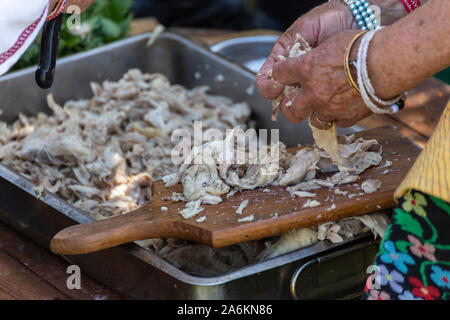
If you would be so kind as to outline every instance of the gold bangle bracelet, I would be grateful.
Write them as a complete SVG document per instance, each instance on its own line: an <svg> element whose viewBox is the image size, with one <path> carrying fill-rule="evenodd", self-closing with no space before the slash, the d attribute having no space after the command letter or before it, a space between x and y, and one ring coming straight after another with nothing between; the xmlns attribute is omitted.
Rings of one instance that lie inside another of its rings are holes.
<svg viewBox="0 0 450 320"><path fill-rule="evenodd" d="M351 51L355 42L365 33L368 31L363 31L354 36L347 48L345 53L344 64L344 70L348 81L350 85L354 90L356 93L360 94L360 91L358 87L353 79L351 74L349 60Z"/></svg>

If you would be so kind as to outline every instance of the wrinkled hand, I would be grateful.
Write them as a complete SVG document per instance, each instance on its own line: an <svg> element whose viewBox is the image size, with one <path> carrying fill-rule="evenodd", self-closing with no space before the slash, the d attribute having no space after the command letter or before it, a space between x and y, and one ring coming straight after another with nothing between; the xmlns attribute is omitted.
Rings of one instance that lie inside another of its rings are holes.
<svg viewBox="0 0 450 320"><path fill-rule="evenodd" d="M313 48L317 46L325 40L334 35L344 30L356 28L352 15L350 11L345 4L340 1L331 1L315 8L295 21L277 41L270 55L261 69L256 78L258 89L263 96L269 99L276 99L283 91L285 86L266 77L267 72L273 69L274 64L279 60L279 56L288 56L288 48L292 47L295 42L297 33L301 35Z"/></svg>
<svg viewBox="0 0 450 320"><path fill-rule="evenodd" d="M302 89L294 96L287 96L281 101L280 112L290 121L296 123L306 119L312 111L316 111L317 118L323 121L331 121L336 120L336 124L341 127L348 127L371 114L371 110L367 108L359 94L355 92L349 84L344 71L344 59L346 48L354 36L361 31L349 30L329 38L307 53L297 58L289 58L283 61L276 62L273 67L272 78L284 85L289 85L301 83ZM321 123L311 119L313 126L321 128ZM355 59L355 50L352 50L351 60ZM292 103L289 107L285 105L288 101ZM355 82L357 77L353 76Z"/></svg>

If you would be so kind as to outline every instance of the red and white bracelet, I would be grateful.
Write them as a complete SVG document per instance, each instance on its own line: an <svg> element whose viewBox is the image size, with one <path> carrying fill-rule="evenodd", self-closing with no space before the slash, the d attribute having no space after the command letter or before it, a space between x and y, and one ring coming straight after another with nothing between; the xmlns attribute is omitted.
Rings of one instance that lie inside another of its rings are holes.
<svg viewBox="0 0 450 320"><path fill-rule="evenodd" d="M67 2L67 0L60 0L57 5L56 5L54 10L47 16L46 21L49 21L55 18L61 14L64 10L66 6Z"/></svg>
<svg viewBox="0 0 450 320"><path fill-rule="evenodd" d="M420 0L400 0L408 13L408 14L410 13L421 6Z"/></svg>

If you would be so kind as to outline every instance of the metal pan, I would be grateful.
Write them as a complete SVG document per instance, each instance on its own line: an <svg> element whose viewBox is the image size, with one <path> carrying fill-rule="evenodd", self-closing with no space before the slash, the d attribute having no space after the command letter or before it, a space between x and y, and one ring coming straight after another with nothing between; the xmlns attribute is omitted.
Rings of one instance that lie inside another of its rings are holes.
<svg viewBox="0 0 450 320"><path fill-rule="evenodd" d="M239 37L226 40L215 44L210 47L211 51L242 65L252 72L257 73L261 68L266 59L270 54L275 43L279 36L275 35L256 35L254 36Z"/></svg>
<svg viewBox="0 0 450 320"><path fill-rule="evenodd" d="M340 244L332 244L326 241L216 277L199 277L188 274L134 243L87 255L64 257L69 261L80 266L81 270L128 298L151 299L268 299L305 298L333 298L347 296L362 289L366 267L372 262L377 246L371 235L366 235ZM160 72L168 76L171 81L189 87L207 84L211 86L212 93L227 96L237 101L246 101L253 109L253 118L258 128L279 128L281 140L289 146L313 141L306 123L294 125L282 119L277 123L270 121L271 105L256 92L254 80L255 75L236 64L230 62L176 34L165 33L150 47L146 46L150 34L136 36L95 50L58 60L55 83L51 90L57 102L91 97L90 81L117 80L130 68L138 68L145 72ZM57 231L74 224L88 222L94 219L47 191L40 196L35 193L35 185L17 173L0 164L0 219L47 248L50 240ZM0 95L2 102L2 121L14 121L20 112L30 115L49 111L46 102L46 96L50 91L41 90L34 84L34 69L30 68L7 75L0 79ZM316 259L334 253L326 264ZM339 132L345 134L359 129L351 128ZM225 80L217 81L217 74L222 74ZM309 264L298 274L298 267ZM328 281L315 281L322 278Z"/></svg>

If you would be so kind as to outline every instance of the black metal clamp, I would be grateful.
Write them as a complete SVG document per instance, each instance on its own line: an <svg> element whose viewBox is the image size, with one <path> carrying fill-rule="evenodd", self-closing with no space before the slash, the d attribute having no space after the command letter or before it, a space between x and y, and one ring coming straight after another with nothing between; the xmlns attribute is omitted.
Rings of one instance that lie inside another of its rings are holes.
<svg viewBox="0 0 450 320"><path fill-rule="evenodd" d="M45 23L43 29L42 34L38 67L35 74L36 83L43 89L47 89L51 87L54 81L55 69L57 55L61 29L63 20L63 15L61 14L55 18Z"/></svg>

